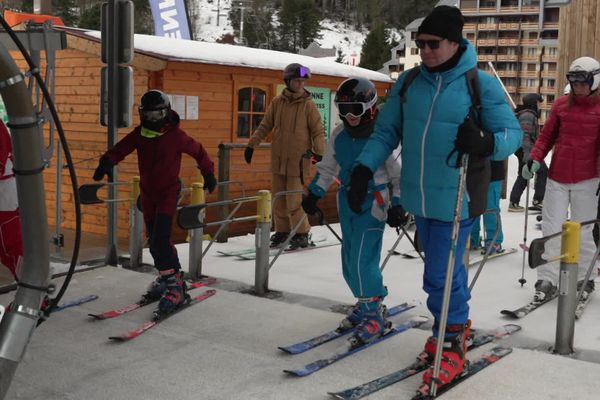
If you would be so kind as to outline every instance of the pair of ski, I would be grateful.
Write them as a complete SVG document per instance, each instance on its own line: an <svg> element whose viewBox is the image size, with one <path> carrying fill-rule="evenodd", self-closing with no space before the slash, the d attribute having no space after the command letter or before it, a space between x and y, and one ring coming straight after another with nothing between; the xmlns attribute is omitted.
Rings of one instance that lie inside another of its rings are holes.
<svg viewBox="0 0 600 400"><path fill-rule="evenodd" d="M143 333L154 327L161 322L189 307L198 303L214 295L216 291L211 289L206 291L199 295L192 297L188 296L184 303L171 313L162 315L157 313L152 318L133 329L117 336L109 336L110 340L121 342L128 341L137 337ZM157 302L155 301L147 301L142 300L117 309L110 310L97 314L87 314L95 320L103 320L117 317L138 309L145 306ZM217 279L211 278L207 278L202 280L194 282L186 282L189 289L201 288L215 283Z"/></svg>
<svg viewBox="0 0 600 400"><path fill-rule="evenodd" d="M502 310L501 314L513 319L519 319L524 317L530 313L535 310L554 299L558 296L558 289L554 293L543 301L539 302L533 301L521 307L514 310ZM584 311L591 298L590 294L577 303L575 311L575 318L580 319Z"/></svg>
<svg viewBox="0 0 600 400"><path fill-rule="evenodd" d="M291 376L302 377L307 376L351 355L377 344L407 330L421 325L427 321L427 317L414 317L407 322L400 324L394 325L389 329L380 337L370 342L364 344L354 345L350 343L345 344L342 349L334 352L330 356L315 361L295 369L287 369L283 371ZM333 340L351 333L355 331L355 327L343 331L333 330L305 341L288 346L281 346L279 349L289 354L299 354ZM388 309L388 317L392 317L414 307L414 304L404 303Z"/></svg>
<svg viewBox="0 0 600 400"><path fill-rule="evenodd" d="M417 374L429 368L430 364L421 360L416 361L404 368L387 375L349 389L328 393L334 398L346 400L357 400ZM438 389L436 394L438 395L448 390L455 385L473 375L499 359L510 353L512 349L501 347L496 347L481 358L471 362L465 374L454 381ZM498 339L505 337L514 333L521 329L520 325L508 324L488 333L476 331L468 346L468 350L472 350ZM419 399L426 399L427 393L420 393L414 398Z"/></svg>

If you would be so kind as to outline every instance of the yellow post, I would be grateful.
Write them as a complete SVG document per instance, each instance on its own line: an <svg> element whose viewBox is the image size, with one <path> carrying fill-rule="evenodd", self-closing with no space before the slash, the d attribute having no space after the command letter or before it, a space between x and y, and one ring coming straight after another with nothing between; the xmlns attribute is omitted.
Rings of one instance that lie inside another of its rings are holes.
<svg viewBox="0 0 600 400"><path fill-rule="evenodd" d="M258 192L257 209L257 223L271 223L271 192L268 190L261 190Z"/></svg>
<svg viewBox="0 0 600 400"><path fill-rule="evenodd" d="M203 204L205 203L204 182L202 181L203 182L198 182L192 183L191 190L191 205Z"/></svg>
<svg viewBox="0 0 600 400"><path fill-rule="evenodd" d="M562 226L563 234L561 238L561 249L562 261L568 264L578 264L579 262L580 237L581 223L570 221L565 221Z"/></svg>
<svg viewBox="0 0 600 400"><path fill-rule="evenodd" d="M137 199L140 194L140 177L138 176L133 176L131 182L131 197L130 195L131 206L132 206L136 205Z"/></svg>

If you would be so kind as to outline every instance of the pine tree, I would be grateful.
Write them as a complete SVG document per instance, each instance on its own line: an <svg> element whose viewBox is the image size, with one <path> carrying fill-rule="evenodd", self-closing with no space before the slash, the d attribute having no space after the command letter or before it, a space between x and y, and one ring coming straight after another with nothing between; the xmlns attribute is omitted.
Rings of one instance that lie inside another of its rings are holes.
<svg viewBox="0 0 600 400"><path fill-rule="evenodd" d="M76 5L75 0L53 0L52 5L53 15L60 17L66 26L75 26L79 18L76 13Z"/></svg>
<svg viewBox="0 0 600 400"><path fill-rule="evenodd" d="M313 0L285 0L279 14L280 27L278 27L279 41L277 49L297 53L300 48L305 48L318 37L320 18L319 12Z"/></svg>
<svg viewBox="0 0 600 400"><path fill-rule="evenodd" d="M389 59L389 51L385 52L386 46L386 36L383 24L380 22L375 24L367 36L361 50L361 59L359 65L361 67L373 70L378 70L382 68L384 62Z"/></svg>
<svg viewBox="0 0 600 400"><path fill-rule="evenodd" d="M244 8L244 28L243 35L245 43L248 47L263 48L273 48L275 40L276 39L274 33L275 29L273 25L272 18L274 12L269 0L255 0L250 7ZM240 28L241 12L239 8L234 8L229 12L229 17L235 32L238 37L241 35Z"/></svg>
<svg viewBox="0 0 600 400"><path fill-rule="evenodd" d="M79 28L95 30L101 30L101 9L102 3L98 3L82 11L78 24Z"/></svg>

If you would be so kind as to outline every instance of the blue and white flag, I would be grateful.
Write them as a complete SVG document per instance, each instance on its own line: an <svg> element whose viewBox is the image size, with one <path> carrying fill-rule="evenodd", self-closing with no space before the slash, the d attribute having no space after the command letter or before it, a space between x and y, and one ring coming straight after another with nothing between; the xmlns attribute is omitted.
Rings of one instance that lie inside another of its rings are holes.
<svg viewBox="0 0 600 400"><path fill-rule="evenodd" d="M155 30L155 36L162 36L189 40L192 39L184 0L149 0L153 17Z"/></svg>

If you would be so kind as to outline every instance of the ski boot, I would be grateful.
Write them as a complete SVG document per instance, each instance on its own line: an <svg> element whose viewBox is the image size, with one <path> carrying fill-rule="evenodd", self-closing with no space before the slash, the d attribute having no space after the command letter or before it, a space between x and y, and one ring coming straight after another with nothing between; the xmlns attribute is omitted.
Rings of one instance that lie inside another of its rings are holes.
<svg viewBox="0 0 600 400"><path fill-rule="evenodd" d="M138 302L143 305L156 301L160 300L160 299L166 290L167 286L167 277L175 273L175 269L170 269L163 271L159 271L159 275L149 286L146 293L142 297L142 299Z"/></svg>
<svg viewBox="0 0 600 400"><path fill-rule="evenodd" d="M509 204L508 211L511 212L522 212L524 211L524 207L520 206L518 203L512 202Z"/></svg>
<svg viewBox="0 0 600 400"><path fill-rule="evenodd" d="M361 303L380 302L383 300L380 296L373 296L375 297L361 299L356 303L351 310L347 315L340 323L339 327L337 329L338 332L343 332L349 329L356 327L364 318L364 314L367 310L366 306L361 306ZM388 313L387 307L385 305L381 304L383 314L385 319L387 319Z"/></svg>
<svg viewBox="0 0 600 400"><path fill-rule="evenodd" d="M158 309L155 312L155 318L159 319L173 312L190 300L190 298L187 292L187 286L185 282L182 278L183 275L181 270L166 277L166 289L159 301Z"/></svg>
<svg viewBox="0 0 600 400"><path fill-rule="evenodd" d="M288 238L289 232L276 232L271 236L270 241L270 247L272 248L276 248L283 244L286 240Z"/></svg>
<svg viewBox="0 0 600 400"><path fill-rule="evenodd" d="M295 250L301 248L306 248L310 246L314 246L314 243L310 240L309 235L308 233L298 233L300 234L295 234L290 241L289 244L288 250Z"/></svg>
<svg viewBox="0 0 600 400"><path fill-rule="evenodd" d="M543 203L542 201L537 200L533 200L532 204L533 205L529 207L529 210L532 211L540 212L542 211Z"/></svg>
<svg viewBox="0 0 600 400"><path fill-rule="evenodd" d="M469 250L474 251L481 251L483 248L481 244L481 238L480 236L478 240L474 240L472 238L470 242L470 246Z"/></svg>
<svg viewBox="0 0 600 400"><path fill-rule="evenodd" d="M358 347L373 341L384 335L391 327L391 322L386 319L387 313L384 312L384 307L379 301L374 310L363 311L363 318L359 324L356 327L354 334L348 339L352 347Z"/></svg>
<svg viewBox="0 0 600 400"><path fill-rule="evenodd" d="M491 248L489 250L489 255L499 254L504 252L505 250L500 243L495 243L495 244L491 244ZM485 255L488 250L488 247L490 247L490 244L486 244L481 250L481 255Z"/></svg>
<svg viewBox="0 0 600 400"><path fill-rule="evenodd" d="M550 281L544 280L538 280L535 284L535 292L533 302L536 303L542 303L552 298L555 294L557 290L557 287L553 285Z"/></svg>
<svg viewBox="0 0 600 400"><path fill-rule="evenodd" d="M438 389L463 375L468 370L468 362L466 359L466 354L468 346L468 339L471 335L471 322L469 319L465 325L459 324L452 324L447 326L446 333L442 349L442 355L440 367L440 373L437 379ZM430 387L433 380L433 366L423 374L423 383L418 392L423 395L428 395ZM425 346L425 350L432 361L435 358L436 340L429 338ZM433 348L433 355L429 352Z"/></svg>

